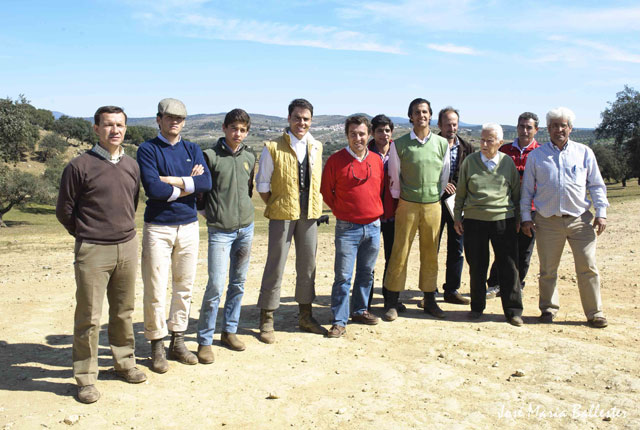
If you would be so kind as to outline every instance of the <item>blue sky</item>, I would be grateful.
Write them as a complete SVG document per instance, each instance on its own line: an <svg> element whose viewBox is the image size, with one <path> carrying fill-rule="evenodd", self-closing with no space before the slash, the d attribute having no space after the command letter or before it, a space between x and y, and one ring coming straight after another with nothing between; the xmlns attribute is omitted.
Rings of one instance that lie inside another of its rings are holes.
<svg viewBox="0 0 640 430"><path fill-rule="evenodd" d="M405 116L408 103L417 96L429 99L435 111L449 104L460 110L462 122L514 124L520 112L533 111L542 118L549 109L563 104L576 112L576 127L596 127L602 110L626 84L640 91L640 3L629 1L452 1L412 0L354 2L340 1L269 0L237 2L209 0L140 0L52 1L4 0L0 36L0 95L15 98L22 92L37 106L76 116L91 116L99 105L117 104L133 117L155 115L158 100L167 96L183 99L190 114L223 112L239 106L250 112L285 116L288 101L301 96L313 102L316 114L384 113L391 116Z"/></svg>

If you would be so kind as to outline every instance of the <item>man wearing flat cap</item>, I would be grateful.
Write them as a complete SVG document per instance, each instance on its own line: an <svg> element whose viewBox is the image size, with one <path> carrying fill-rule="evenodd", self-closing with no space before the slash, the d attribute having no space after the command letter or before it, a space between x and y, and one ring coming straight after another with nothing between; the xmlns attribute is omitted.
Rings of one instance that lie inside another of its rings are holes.
<svg viewBox="0 0 640 430"><path fill-rule="evenodd" d="M137 153L143 187L148 198L144 216L141 272L144 286L144 335L151 342L152 358L152 370L164 374L168 369L164 348L164 338L171 331L171 340L168 357L184 364L197 364L198 358L187 349L184 343L184 333L187 329L192 293L196 270L199 238L199 229L196 207L196 195L211 189L211 177L201 150L197 144L184 140L181 136L187 114L185 105L177 99L167 98L159 101L156 121L160 130L157 137L141 144ZM170 266L172 274L172 291L169 318L165 321L165 300Z"/></svg>

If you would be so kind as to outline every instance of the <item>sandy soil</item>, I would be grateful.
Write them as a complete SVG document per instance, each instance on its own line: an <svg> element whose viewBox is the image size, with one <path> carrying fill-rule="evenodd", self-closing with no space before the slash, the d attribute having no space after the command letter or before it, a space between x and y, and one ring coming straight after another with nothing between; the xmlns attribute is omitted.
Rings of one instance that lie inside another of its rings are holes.
<svg viewBox="0 0 640 430"><path fill-rule="evenodd" d="M255 306L265 259L267 240L264 228L255 237L239 333L248 350L236 353L221 347L216 334L214 365L185 366L171 361L169 373L158 375L149 370L149 346L142 334L142 280L137 279L135 322L139 365L149 374L146 384L128 385L114 376L105 329L101 335L99 388L103 398L93 405L78 404L71 368L72 326L75 290L72 263L72 238L56 228L53 233L25 233L19 225L0 232L0 429L67 428L66 418L76 428L152 429L156 428L363 429L447 428L452 429L523 428L593 429L598 428L640 428L640 348L639 275L640 199L613 204L609 214L609 226L598 245L603 302L611 326L603 330L587 328L578 295L570 252L566 248L560 271L561 311L554 325L538 324L536 275L538 263L535 253L524 296L524 326L518 329L505 323L498 300L489 301L485 319L479 323L466 320L467 307L444 304L447 320L433 320L418 310L417 270L411 271L403 299L409 309L397 321L370 327L350 324L343 339L328 339L297 331L297 306L293 300L294 266L290 260L283 288L282 305L276 315L276 344L266 346L257 340L258 312ZM327 328L331 317L329 306L333 271L333 227L322 226L320 237L315 315ZM202 240L198 275L187 345L196 351L195 327L206 280L206 243ZM380 255L377 267L375 313L382 314L380 290L383 259ZM462 292L468 294L468 277L465 265ZM414 248L411 262L417 269L417 256ZM442 280L445 256L441 256L440 275Z"/></svg>

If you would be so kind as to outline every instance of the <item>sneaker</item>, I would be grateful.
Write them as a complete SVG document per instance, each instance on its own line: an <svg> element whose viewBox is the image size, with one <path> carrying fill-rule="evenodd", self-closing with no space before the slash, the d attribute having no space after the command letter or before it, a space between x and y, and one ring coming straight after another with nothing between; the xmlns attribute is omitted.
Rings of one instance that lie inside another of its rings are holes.
<svg viewBox="0 0 640 430"><path fill-rule="evenodd" d="M487 289L486 295L486 299L493 299L500 296L500 286L492 286Z"/></svg>
<svg viewBox="0 0 640 430"><path fill-rule="evenodd" d="M367 325L375 325L379 323L379 318L365 310L363 313L359 314L353 314L351 318L353 323L354 322L359 323Z"/></svg>
<svg viewBox="0 0 640 430"><path fill-rule="evenodd" d="M605 317L595 317L587 322L592 328L604 328L608 326L608 323Z"/></svg>
<svg viewBox="0 0 640 430"><path fill-rule="evenodd" d="M329 329L329 330L327 334L326 333L326 337L331 338L338 338L342 336L346 333L346 328L342 326L335 324Z"/></svg>
<svg viewBox="0 0 640 430"><path fill-rule="evenodd" d="M77 386L77 392L78 400L82 403L88 404L96 402L100 397L100 393L94 385L88 385L84 386Z"/></svg>
<svg viewBox="0 0 640 430"><path fill-rule="evenodd" d="M445 292L444 295L444 302L453 304L466 305L470 304L470 299L467 297L462 296L457 290L455 290L451 292Z"/></svg>
<svg viewBox="0 0 640 430"><path fill-rule="evenodd" d="M145 373L136 367L133 367L125 370L116 370L116 374L121 378L127 382L132 384L136 384L144 382L148 379Z"/></svg>

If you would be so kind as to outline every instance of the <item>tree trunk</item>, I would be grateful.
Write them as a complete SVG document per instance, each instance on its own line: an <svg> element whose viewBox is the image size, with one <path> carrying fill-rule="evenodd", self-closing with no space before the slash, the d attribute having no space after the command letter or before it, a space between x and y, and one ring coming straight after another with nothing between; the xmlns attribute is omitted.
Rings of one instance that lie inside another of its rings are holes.
<svg viewBox="0 0 640 430"><path fill-rule="evenodd" d="M622 186L625 187L626 187L626 178L624 179L622 179Z"/></svg>

